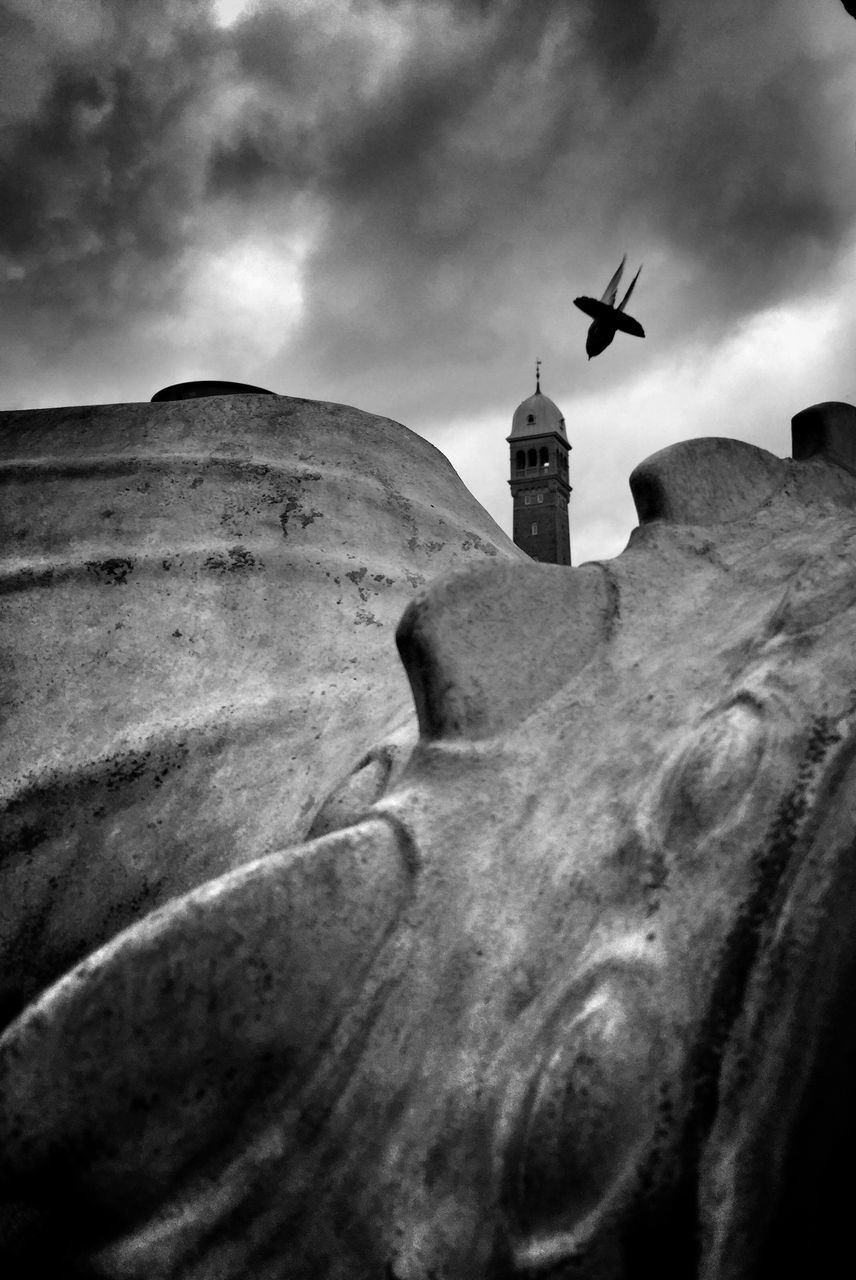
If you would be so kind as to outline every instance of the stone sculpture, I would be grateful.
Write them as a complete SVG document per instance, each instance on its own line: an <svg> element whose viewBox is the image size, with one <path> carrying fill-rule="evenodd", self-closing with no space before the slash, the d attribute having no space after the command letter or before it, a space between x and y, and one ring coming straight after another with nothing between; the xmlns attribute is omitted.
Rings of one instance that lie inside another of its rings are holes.
<svg viewBox="0 0 856 1280"><path fill-rule="evenodd" d="M353 769L306 818L308 838L247 861L237 848L228 867L196 861L197 888L175 890L33 998L0 1038L0 1185L8 1272L118 1277L222 1277L416 1280L681 1277L717 1280L829 1274L847 1242L853 1139L854 813L856 409L822 405L795 420L794 461L729 439L692 440L649 458L630 478L641 522L620 558L571 570L526 562L494 537L495 555L419 586L396 631L419 722L415 746L393 696L373 687L360 706L388 705L372 720L373 748L353 741ZM311 760L326 779L341 763L335 752ZM294 742L312 738L295 718Z"/></svg>
<svg viewBox="0 0 856 1280"><path fill-rule="evenodd" d="M262 394L0 414L2 560L0 567L5 720L0 755L2 787L0 899L16 905L0 927L0 1022L6 1023L40 990L127 924L186 890L245 862L304 838L326 793L381 736L416 731L407 681L394 656L394 627L415 590L444 569L488 557L524 558L473 499L438 450L402 426L352 409Z"/></svg>

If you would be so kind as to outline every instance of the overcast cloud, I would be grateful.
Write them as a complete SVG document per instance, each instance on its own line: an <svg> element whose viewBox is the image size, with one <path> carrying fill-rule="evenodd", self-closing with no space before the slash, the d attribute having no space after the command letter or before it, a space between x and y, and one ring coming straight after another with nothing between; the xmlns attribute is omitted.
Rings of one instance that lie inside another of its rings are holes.
<svg viewBox="0 0 856 1280"><path fill-rule="evenodd" d="M1 407L144 399L168 383L200 376L235 378L289 394L344 401L400 420L438 443L497 520L510 527L505 440L514 406L532 390L534 356L544 360L544 388L565 412L572 445L574 559L616 554L633 522L625 478L635 463L672 440L700 434L736 435L786 454L790 414L819 399L856 399L854 293L856 277L856 25L838 0L452 0L219 0L10 0L0 5L3 198L0 275L3 286ZM625 249L630 269L646 262L633 301L647 340L622 337L591 365L583 354L586 320L571 304L578 292L599 294Z"/></svg>

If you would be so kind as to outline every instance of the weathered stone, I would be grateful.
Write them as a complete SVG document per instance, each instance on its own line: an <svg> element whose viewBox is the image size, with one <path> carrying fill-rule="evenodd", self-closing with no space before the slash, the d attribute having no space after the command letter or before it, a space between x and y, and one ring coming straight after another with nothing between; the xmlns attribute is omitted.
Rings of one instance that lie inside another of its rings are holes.
<svg viewBox="0 0 856 1280"><path fill-rule="evenodd" d="M325 796L377 740L415 723L406 679L394 657L394 628L417 587L444 569L476 560L524 558L478 505L436 448L398 424L341 406L270 396L244 395L174 402L41 410L0 414L0 479L3 487L0 592L4 657L0 890L0 1025L56 977L133 920L203 881L305 837Z"/></svg>
<svg viewBox="0 0 856 1280"><path fill-rule="evenodd" d="M417 703L421 737L384 730L315 812L315 840L259 858L171 900L96 951L31 1004L0 1039L0 1189L10 1201L3 1223L24 1275L46 1265L103 1277L252 1277L256 1280L446 1280L581 1276L588 1280L749 1280L831 1274L848 1242L856 1111L851 1100L856 1047L851 1010L856 964L856 786L853 762L856 719L856 476L820 455L798 463L729 441L693 441L656 455L634 473L642 523L618 559L577 569L490 563L428 584L407 608L397 634Z"/></svg>
<svg viewBox="0 0 856 1280"><path fill-rule="evenodd" d="M398 647L412 685L422 737L485 737L516 726L598 653L613 624L617 603L607 580L596 566L585 567L569 578L563 566L501 563L486 571L448 573L420 592L405 612L397 632Z"/></svg>

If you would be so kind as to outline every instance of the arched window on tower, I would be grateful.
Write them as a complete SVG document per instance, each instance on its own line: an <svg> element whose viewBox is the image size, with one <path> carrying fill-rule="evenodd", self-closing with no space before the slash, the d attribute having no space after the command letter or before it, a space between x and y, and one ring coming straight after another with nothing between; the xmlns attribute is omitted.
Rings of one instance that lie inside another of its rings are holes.
<svg viewBox="0 0 856 1280"><path fill-rule="evenodd" d="M540 448L540 465L543 469L549 467L549 452L546 446Z"/></svg>
<svg viewBox="0 0 856 1280"><path fill-rule="evenodd" d="M532 424L535 422L535 418L533 414L530 413L527 417L527 422L528 424Z"/></svg>
<svg viewBox="0 0 856 1280"><path fill-rule="evenodd" d="M515 462L516 470L523 470L525 467L525 451L521 449L516 451Z"/></svg>
<svg viewBox="0 0 856 1280"><path fill-rule="evenodd" d="M530 448L528 452L528 466L533 467L537 466L537 453L535 448Z"/></svg>

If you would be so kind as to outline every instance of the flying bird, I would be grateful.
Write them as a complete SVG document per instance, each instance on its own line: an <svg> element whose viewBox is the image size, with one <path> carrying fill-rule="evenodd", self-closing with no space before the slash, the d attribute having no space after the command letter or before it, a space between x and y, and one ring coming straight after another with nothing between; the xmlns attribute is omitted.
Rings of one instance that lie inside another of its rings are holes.
<svg viewBox="0 0 856 1280"><path fill-rule="evenodd" d="M615 302L618 286L626 260L626 253L600 300L583 296L574 299L574 304L593 319L586 336L586 351L589 359L601 353L612 342L617 330L636 336L645 338L644 330L637 320L623 312L642 269L641 265L621 302L616 307Z"/></svg>

